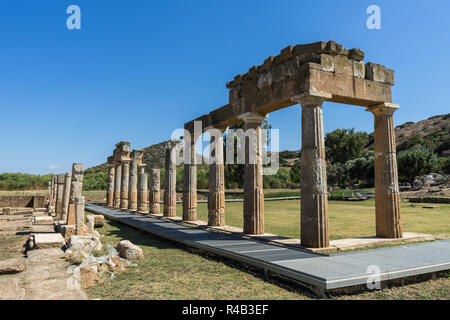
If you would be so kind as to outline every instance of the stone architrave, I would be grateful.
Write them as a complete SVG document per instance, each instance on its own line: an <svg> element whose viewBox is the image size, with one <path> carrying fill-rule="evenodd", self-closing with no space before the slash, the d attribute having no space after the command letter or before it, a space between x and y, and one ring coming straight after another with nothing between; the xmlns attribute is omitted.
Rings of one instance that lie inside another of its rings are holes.
<svg viewBox="0 0 450 320"><path fill-rule="evenodd" d="M116 162L115 164L115 168L114 187L114 204L113 204L115 208L120 208L121 198L121 185L122 167L122 163L120 162Z"/></svg>
<svg viewBox="0 0 450 320"><path fill-rule="evenodd" d="M186 149L189 153L185 159L189 160L184 162L184 182L182 202L182 206L183 210L182 219L185 221L193 221L197 220L197 169L196 152L195 143L197 139L197 135L191 134L185 138L185 143L187 144Z"/></svg>
<svg viewBox="0 0 450 320"><path fill-rule="evenodd" d="M244 176L244 226L243 230L245 234L264 234L264 203L262 165L262 147L261 124L266 115L257 113L249 112L238 117L243 120L245 124L245 153Z"/></svg>
<svg viewBox="0 0 450 320"><path fill-rule="evenodd" d="M71 182L71 178L72 174L70 173L66 173L65 175L65 179L63 195L63 203L61 221L62 219L63 223L67 223L67 218L69 207L70 194Z"/></svg>
<svg viewBox="0 0 450 320"><path fill-rule="evenodd" d="M124 209L124 210L128 209L128 205L129 185L129 175L130 161L131 160L127 159L126 160L122 160L122 171L121 184L120 209Z"/></svg>
<svg viewBox="0 0 450 320"><path fill-rule="evenodd" d="M85 210L85 200L83 196L77 196L76 195L74 204L75 206L75 213L76 219L75 223L76 227L76 235L83 235L85 232L84 214Z"/></svg>
<svg viewBox="0 0 450 320"><path fill-rule="evenodd" d="M56 216L57 218L61 218L62 214L63 200L64 191L65 175L63 174L59 174L57 177L57 187L56 204L55 208Z"/></svg>
<svg viewBox="0 0 450 320"><path fill-rule="evenodd" d="M138 195L138 190L137 186L138 180L138 163L136 159L132 159L130 162L129 171L129 182L128 209L132 211L136 211L137 209Z"/></svg>
<svg viewBox="0 0 450 320"><path fill-rule="evenodd" d="M137 207L138 212L143 213L148 213L148 181L147 174L145 171L146 164L142 164L138 165L138 172L139 170L138 177L138 209Z"/></svg>
<svg viewBox="0 0 450 320"><path fill-rule="evenodd" d="M158 168L154 168L150 170L150 180L149 201L149 209L150 213L155 214L160 214L160 169Z"/></svg>
<svg viewBox="0 0 450 320"><path fill-rule="evenodd" d="M374 129L374 133L375 143L374 147L375 155L375 195L376 217L376 236L386 238L403 238L400 211L400 201L396 155L396 147L393 114L400 106L390 103L384 103L382 104L373 106L366 109L373 113L375 122Z"/></svg>
<svg viewBox="0 0 450 320"><path fill-rule="evenodd" d="M67 225L76 225L75 202L75 197L82 197L82 186L84 171L84 165L80 163L74 163L72 167L72 175L70 195L69 202L69 208L67 220Z"/></svg>
<svg viewBox="0 0 450 320"><path fill-rule="evenodd" d="M165 172L164 195L164 209L163 213L164 217L176 217L176 173L175 152L175 148L171 147L166 148L165 165Z"/></svg>
<svg viewBox="0 0 450 320"><path fill-rule="evenodd" d="M316 95L306 94L296 98L302 109L302 130L301 171L302 175L301 180L301 243L302 247L317 248L329 247L328 215L328 197L325 153L322 104L327 95Z"/></svg>
<svg viewBox="0 0 450 320"><path fill-rule="evenodd" d="M115 165L113 164L108 164L108 181L107 198L106 205L112 207L114 204L114 198L115 170Z"/></svg>
<svg viewBox="0 0 450 320"><path fill-rule="evenodd" d="M211 165L210 163L209 182L208 209L208 226L225 226L225 189L224 166L223 143L223 137L222 135L225 128L219 128L220 134L215 136L211 135L210 152L210 158L215 160Z"/></svg>

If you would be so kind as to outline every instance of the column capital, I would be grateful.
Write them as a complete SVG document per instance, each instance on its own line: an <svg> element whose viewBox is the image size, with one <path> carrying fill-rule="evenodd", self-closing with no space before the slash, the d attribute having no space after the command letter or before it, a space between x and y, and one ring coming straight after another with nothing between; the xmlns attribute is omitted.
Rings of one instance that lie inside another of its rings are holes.
<svg viewBox="0 0 450 320"><path fill-rule="evenodd" d="M214 126L210 126L205 128L205 132L209 130L215 129L221 131L222 133L229 127L225 125L216 125Z"/></svg>
<svg viewBox="0 0 450 320"><path fill-rule="evenodd" d="M328 93L324 92L309 90L311 91L307 92L297 95L291 97L290 99L295 102L299 104L303 107L314 106L321 104L326 100L332 98L332 95Z"/></svg>
<svg viewBox="0 0 450 320"><path fill-rule="evenodd" d="M368 107L367 107L366 111L372 112L375 115L392 115L398 108L399 110L399 105L397 104L389 103L385 102L380 104Z"/></svg>
<svg viewBox="0 0 450 320"><path fill-rule="evenodd" d="M242 120L246 123L261 123L264 119L268 117L268 115L266 114L252 112L248 112L238 116L238 118Z"/></svg>

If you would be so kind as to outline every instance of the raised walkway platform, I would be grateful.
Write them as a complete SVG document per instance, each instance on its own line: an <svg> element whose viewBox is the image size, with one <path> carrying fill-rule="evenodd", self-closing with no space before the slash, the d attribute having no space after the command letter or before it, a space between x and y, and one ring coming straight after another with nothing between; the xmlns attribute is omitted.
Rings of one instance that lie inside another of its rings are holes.
<svg viewBox="0 0 450 320"><path fill-rule="evenodd" d="M366 284L368 279L373 278L373 273L368 273L368 267L376 266L380 269L379 280L384 281L442 271L450 269L450 240L446 240L384 248L329 255L307 252L285 246L265 243L230 235L206 231L152 217L105 207L93 204L86 204L86 210L96 214L102 214L108 219L120 222L140 230L192 247L203 250L262 269L266 272L272 272L313 287L317 293L322 295L328 290Z"/></svg>

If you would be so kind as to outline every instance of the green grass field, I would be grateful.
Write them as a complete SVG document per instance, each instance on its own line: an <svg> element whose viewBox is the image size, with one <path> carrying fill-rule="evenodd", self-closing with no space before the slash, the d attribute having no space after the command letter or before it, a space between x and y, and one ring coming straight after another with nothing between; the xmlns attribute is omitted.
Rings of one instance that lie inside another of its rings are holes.
<svg viewBox="0 0 450 320"><path fill-rule="evenodd" d="M354 202L344 201L329 201L329 216L330 240L364 236L371 236L375 235L375 200L372 200ZM439 209L423 209L421 204L411 204L406 202L402 202L401 207L401 211L403 226L403 231L425 233L450 236L450 204L439 204ZM293 200L291 201L269 201L265 202L265 232L293 238L299 238L300 234L300 200ZM243 203L228 202L226 205L226 224L237 227L243 227ZM203 203L198 203L198 219L207 221L207 204ZM181 206L177 206L177 215L181 217L182 213Z"/></svg>

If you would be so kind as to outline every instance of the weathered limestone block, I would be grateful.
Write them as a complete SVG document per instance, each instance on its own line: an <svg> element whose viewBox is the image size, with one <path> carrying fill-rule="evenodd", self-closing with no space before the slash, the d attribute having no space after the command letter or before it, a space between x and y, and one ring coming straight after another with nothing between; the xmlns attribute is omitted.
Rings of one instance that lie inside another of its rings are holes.
<svg viewBox="0 0 450 320"><path fill-rule="evenodd" d="M149 207L150 213L156 214L160 214L160 169L151 169L150 174L150 181L149 202Z"/></svg>
<svg viewBox="0 0 450 320"><path fill-rule="evenodd" d="M2 209L2 214L5 215L12 215L13 213L13 211L11 207L6 207Z"/></svg>
<svg viewBox="0 0 450 320"><path fill-rule="evenodd" d="M115 249L119 252L119 256L124 259L130 260L131 261L138 260L144 258L144 255L142 249L138 246L135 245L128 240L122 240L116 245Z"/></svg>
<svg viewBox="0 0 450 320"><path fill-rule="evenodd" d="M225 186L224 167L223 144L223 138L222 134L225 128L219 128L220 134L215 136L211 135L210 154L210 158L214 159L214 162L210 165L209 182L208 209L208 226L225 226Z"/></svg>
<svg viewBox="0 0 450 320"><path fill-rule="evenodd" d="M148 213L148 179L147 174L145 170L146 165L141 163L138 167L139 172L138 177L138 212L143 213Z"/></svg>
<svg viewBox="0 0 450 320"><path fill-rule="evenodd" d="M247 113L240 116L245 123L246 134L250 134L246 137L245 146L244 184L244 226L243 230L245 234L264 234L264 201L263 186L262 163L262 151L261 128L261 123L266 116L262 114L252 113Z"/></svg>
<svg viewBox="0 0 450 320"><path fill-rule="evenodd" d="M115 174L115 165L113 164L108 164L108 180L107 199L107 203L106 201L107 206L113 206L114 204L114 194Z"/></svg>
<svg viewBox="0 0 450 320"><path fill-rule="evenodd" d="M69 208L67 222L68 225L76 225L75 199L77 197L82 196L82 184L84 172L84 165L80 163L74 163L72 166L72 176L70 193L69 204Z"/></svg>
<svg viewBox="0 0 450 320"><path fill-rule="evenodd" d="M103 215L93 215L94 219L94 227L97 228L102 228L104 225L104 220L105 220Z"/></svg>
<svg viewBox="0 0 450 320"><path fill-rule="evenodd" d="M352 61L353 65L353 76L355 77L364 79L365 77L365 65L363 61Z"/></svg>
<svg viewBox="0 0 450 320"><path fill-rule="evenodd" d="M62 221L67 222L67 218L69 209L70 191L71 183L71 177L72 177L71 173L66 173L65 175L65 179L63 195L63 203L61 220L64 220Z"/></svg>
<svg viewBox="0 0 450 320"><path fill-rule="evenodd" d="M65 175L63 174L61 174L57 176L57 191L56 206L55 211L56 209L56 216L59 218L61 218L62 214L63 200L64 191Z"/></svg>
<svg viewBox="0 0 450 320"><path fill-rule="evenodd" d="M348 58L352 60L359 61L363 61L365 54L365 52L364 51L360 49L355 48L350 50L349 51Z"/></svg>
<svg viewBox="0 0 450 320"><path fill-rule="evenodd" d="M366 109L374 114L375 124L374 136L375 140L375 195L376 217L376 233L378 237L389 238L400 238L403 236L401 223L400 204L400 199L398 183L398 177L396 155L396 147L393 114L399 107L397 105L389 103L385 103Z"/></svg>
<svg viewBox="0 0 450 320"><path fill-rule="evenodd" d="M83 235L85 231L84 217L85 207L85 202L84 197L78 195L75 199L75 204L76 224L76 235Z"/></svg>
<svg viewBox="0 0 450 320"><path fill-rule="evenodd" d="M67 243L66 258L73 263L79 263L85 258L92 255L96 251L102 250L102 246L101 242L99 238L91 235L82 235L80 236L76 235L70 237Z"/></svg>
<svg viewBox="0 0 450 320"><path fill-rule="evenodd" d="M132 159L130 162L129 173L129 182L128 209L132 211L136 211L137 209L138 192L137 188L138 172L138 164L136 159Z"/></svg>
<svg viewBox="0 0 450 320"><path fill-rule="evenodd" d="M86 222L87 228L87 232L88 234L92 234L94 233L95 223L95 217L92 215L88 215L86 218L87 224Z"/></svg>
<svg viewBox="0 0 450 320"><path fill-rule="evenodd" d="M328 216L328 199L326 169L324 138L323 124L322 103L326 97L310 95L302 95L295 100L302 106L302 140L301 163L302 167L301 192L302 196L301 203L301 243L303 247L318 248L329 247Z"/></svg>
<svg viewBox="0 0 450 320"><path fill-rule="evenodd" d="M187 155L185 155L184 172L184 180L182 209L183 209L182 219L185 221L193 221L197 220L197 177L196 152L195 143L197 139L197 135L191 134L184 138L186 144Z"/></svg>
<svg viewBox="0 0 450 320"><path fill-rule="evenodd" d="M369 62L365 64L365 79L374 81L378 82L387 83L391 85L394 85L394 70L390 69L387 68L381 65L370 62Z"/></svg>
<svg viewBox="0 0 450 320"><path fill-rule="evenodd" d="M335 68L335 73L339 73L348 75L353 76L353 61L346 58L347 57L342 57L338 56L334 58Z"/></svg>
<svg viewBox="0 0 450 320"><path fill-rule="evenodd" d="M115 165L115 169L114 186L114 205L115 209L120 207L121 199L121 183L122 167L122 163L118 161Z"/></svg>
<svg viewBox="0 0 450 320"><path fill-rule="evenodd" d="M120 209L128 209L129 183L129 176L130 160L122 160L122 174L120 203Z"/></svg>
<svg viewBox="0 0 450 320"><path fill-rule="evenodd" d="M166 148L166 159L165 157L166 164L165 172L164 195L164 217L176 217L176 175L175 152L175 148Z"/></svg>

